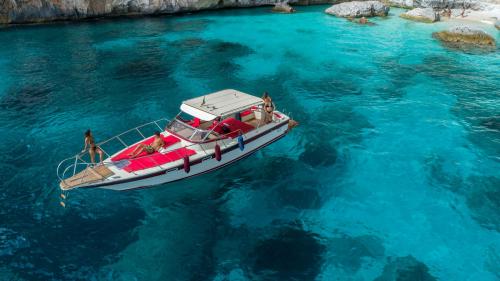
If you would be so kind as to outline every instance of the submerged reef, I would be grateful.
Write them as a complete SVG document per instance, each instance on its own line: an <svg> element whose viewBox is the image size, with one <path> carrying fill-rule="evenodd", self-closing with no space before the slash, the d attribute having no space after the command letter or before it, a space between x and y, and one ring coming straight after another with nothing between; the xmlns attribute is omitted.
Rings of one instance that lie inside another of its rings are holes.
<svg viewBox="0 0 500 281"><path fill-rule="evenodd" d="M377 278L373 281L408 281L412 280L429 281L433 281L438 280L429 273L429 268L423 263L417 260L412 256L407 256L405 257L399 257L394 259L390 259L383 269L383 273Z"/></svg>

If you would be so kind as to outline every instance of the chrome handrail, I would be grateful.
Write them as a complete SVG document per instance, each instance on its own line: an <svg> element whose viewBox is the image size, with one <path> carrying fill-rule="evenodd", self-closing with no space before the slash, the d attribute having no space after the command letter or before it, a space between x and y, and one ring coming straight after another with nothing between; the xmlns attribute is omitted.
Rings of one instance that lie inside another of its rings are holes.
<svg viewBox="0 0 500 281"><path fill-rule="evenodd" d="M122 149L129 147L120 137L135 130L139 132L143 140L147 138L142 133L139 129L149 125L154 124L162 130L158 123L158 122L163 121L169 121L169 119L163 118L143 124L130 129L112 137L104 141L97 143L96 146L99 147L113 140L117 140L125 147ZM61 174L60 170L63 163L64 163L70 160L74 161L75 163L70 165L70 167L74 167L74 171L73 175L77 174L76 173L76 164L79 160L85 163L77 163L80 164L86 164L91 165L80 158L88 151L84 151L72 156L67 158L61 161L58 165L56 171L57 176L60 181L64 181L64 176L67 169ZM110 156L106 151L106 154L109 158Z"/></svg>

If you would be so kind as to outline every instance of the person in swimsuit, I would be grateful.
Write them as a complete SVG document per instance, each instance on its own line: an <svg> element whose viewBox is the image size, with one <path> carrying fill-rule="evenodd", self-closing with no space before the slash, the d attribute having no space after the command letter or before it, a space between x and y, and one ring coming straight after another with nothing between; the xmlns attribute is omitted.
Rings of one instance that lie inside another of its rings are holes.
<svg viewBox="0 0 500 281"><path fill-rule="evenodd" d="M264 111L265 109L264 119L265 123L269 123L272 122L272 117L274 109L274 105L271 98L267 92L264 92L262 99L263 99L264 103Z"/></svg>
<svg viewBox="0 0 500 281"><path fill-rule="evenodd" d="M132 153L129 154L130 158L132 158L136 157L143 152L146 151L147 154L152 154L157 151L165 145L164 140L162 139L159 131L154 132L154 138L153 142L149 145L143 144L142 143L138 145L137 146Z"/></svg>
<svg viewBox="0 0 500 281"><path fill-rule="evenodd" d="M100 164L103 164L103 153L102 149L97 146L96 145L92 134L90 129L88 129L85 133L85 140L84 138L85 145L84 150L83 148L82 153L86 151L88 146L89 148L89 153L92 165L93 164L95 164L95 155L96 151L99 155L100 159Z"/></svg>

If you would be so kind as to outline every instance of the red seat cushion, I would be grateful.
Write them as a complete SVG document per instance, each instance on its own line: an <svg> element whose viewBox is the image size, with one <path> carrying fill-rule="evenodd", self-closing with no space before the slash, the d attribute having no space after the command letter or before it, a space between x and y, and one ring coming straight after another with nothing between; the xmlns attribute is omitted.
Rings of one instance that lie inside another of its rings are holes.
<svg viewBox="0 0 500 281"><path fill-rule="evenodd" d="M121 152L117 155L110 159L113 161L119 161L123 160L128 159L130 158L128 154L129 154L140 144L136 144L129 147ZM180 141L177 137L170 135L166 137L165 138L162 134L161 136L165 143L164 148L168 147ZM152 136L139 143L147 145L151 144L154 140L154 136ZM144 150L142 153L137 156L138 157L144 156L148 154Z"/></svg>
<svg viewBox="0 0 500 281"><path fill-rule="evenodd" d="M257 110L257 107L256 106L252 106L251 108L240 113L240 116L246 116L250 114L256 110Z"/></svg>
<svg viewBox="0 0 500 281"><path fill-rule="evenodd" d="M253 111L249 109L249 110L244 111L240 113L240 115L241 117L245 116L250 115Z"/></svg>
<svg viewBox="0 0 500 281"><path fill-rule="evenodd" d="M228 137L233 138L239 135L240 129L243 134L248 132L254 129L254 127L253 126L238 120L234 118L227 118L219 123L219 125L213 130L216 132L222 135L226 135ZM228 128L230 133L229 134L225 133L222 128L225 124L227 128Z"/></svg>
<svg viewBox="0 0 500 281"><path fill-rule="evenodd" d="M123 169L128 172L132 172L149 168L175 161L181 159L185 156L190 156L196 154L196 151L190 149L184 148L179 148L165 154L163 154L156 152L149 156L140 158L136 158L129 160L130 164Z"/></svg>
<svg viewBox="0 0 500 281"><path fill-rule="evenodd" d="M196 128L200 126L201 120L199 118L195 117L196 118L192 118L194 119L188 123L190 126L191 124L191 126Z"/></svg>

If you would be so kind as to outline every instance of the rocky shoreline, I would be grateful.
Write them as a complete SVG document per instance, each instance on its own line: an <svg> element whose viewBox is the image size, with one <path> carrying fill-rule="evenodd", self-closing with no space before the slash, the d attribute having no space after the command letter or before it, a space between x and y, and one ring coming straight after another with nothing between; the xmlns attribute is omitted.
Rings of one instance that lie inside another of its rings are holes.
<svg viewBox="0 0 500 281"><path fill-rule="evenodd" d="M229 8L240 8L264 6L271 6L283 2L279 0L0 0L0 24L27 24L48 22L55 21L67 21L109 17L132 16L147 16L182 13ZM308 0L290 0L290 4L308 4ZM314 0L313 4L327 3L325 1Z"/></svg>
<svg viewBox="0 0 500 281"><path fill-rule="evenodd" d="M278 9L288 4L295 5L340 4L347 1L337 0L291 0L287 1L279 0L155 0L0 0L0 24L16 24L37 23L66 20L77 20L108 17L131 16L143 16L182 13L227 8L240 8L264 6L273 6ZM439 17L443 19L462 19L494 24L500 20L500 0L381 0L385 6L400 7L408 9L413 9L401 17L427 22L432 22L440 20L432 16L432 12L443 14L449 13L448 17ZM331 12L341 14L346 10ZM341 6L335 9L341 9Z"/></svg>
<svg viewBox="0 0 500 281"><path fill-rule="evenodd" d="M439 40L445 46L466 51L478 49L494 51L496 47L496 42L494 38L482 29L462 24L442 31L433 33L433 37ZM335 4L324 11L333 16L346 18L357 23L367 25L375 25L366 19L366 17L383 17L387 16L390 8L386 2L376 1L352 1ZM415 8L399 15L402 19L426 23L433 23L441 20L441 16L452 19L453 15L452 8L445 8L441 10L429 7L423 8ZM498 22L497 17L493 17L496 28ZM478 2L475 7L484 7L483 4ZM464 16L466 9L464 8L460 16ZM356 21L355 18L362 18Z"/></svg>

